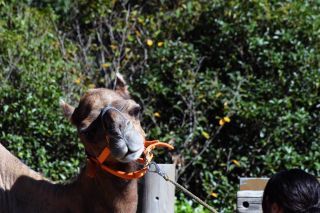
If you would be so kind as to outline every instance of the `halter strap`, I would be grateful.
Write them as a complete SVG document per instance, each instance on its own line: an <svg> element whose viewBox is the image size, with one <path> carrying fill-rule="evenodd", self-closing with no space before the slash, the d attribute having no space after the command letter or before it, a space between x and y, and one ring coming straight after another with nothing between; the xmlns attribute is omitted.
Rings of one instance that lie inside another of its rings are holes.
<svg viewBox="0 0 320 213"><path fill-rule="evenodd" d="M96 175L97 169L100 169L118 177L129 180L130 179L137 179L142 177L147 173L148 169L148 167L153 158L152 150L158 147L163 147L167 148L171 150L175 148L172 145L158 141L159 140L155 140L151 141L145 141L144 145L145 145L144 155L143 157L136 160L136 162L140 163L144 165L143 168L136 171L130 172L126 172L118 170L112 169L109 167L103 164L109 156L110 152L109 148L105 147L98 157L91 157L89 156L87 157L88 161L87 168L86 172L89 177L93 177Z"/></svg>
<svg viewBox="0 0 320 213"><path fill-rule="evenodd" d="M109 110L114 110L118 112L122 117L123 118L126 120L127 119L120 110L116 108L111 105L109 105L103 108L101 113L101 117L103 117L105 113Z"/></svg>

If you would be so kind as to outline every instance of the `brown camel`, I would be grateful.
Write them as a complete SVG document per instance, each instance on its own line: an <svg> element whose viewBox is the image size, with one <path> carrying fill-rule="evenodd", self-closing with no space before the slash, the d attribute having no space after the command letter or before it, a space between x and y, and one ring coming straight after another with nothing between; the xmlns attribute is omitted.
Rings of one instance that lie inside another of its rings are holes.
<svg viewBox="0 0 320 213"><path fill-rule="evenodd" d="M0 212L13 213L26 213L43 212L47 213L56 212L120 212L127 213L136 212L138 199L137 190L137 180L125 180L112 175L98 168L93 179L86 174L86 168L82 169L78 177L70 183L66 184L56 184L51 182L39 174L33 171L25 165L0 145ZM61 106L66 117L77 127L79 136L89 156L98 156L103 149L107 146L111 151L111 155L104 164L112 168L125 171L131 171L136 169L136 164L134 161L139 158L144 148L145 134L140 125L139 116L140 106L130 98L125 81L118 75L115 90L103 89L93 89L88 91L81 99L77 109L62 101Z"/></svg>

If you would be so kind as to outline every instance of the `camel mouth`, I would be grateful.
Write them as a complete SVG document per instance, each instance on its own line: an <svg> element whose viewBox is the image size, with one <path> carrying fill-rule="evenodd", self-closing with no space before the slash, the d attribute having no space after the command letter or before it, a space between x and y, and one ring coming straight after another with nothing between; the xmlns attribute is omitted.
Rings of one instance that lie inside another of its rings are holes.
<svg viewBox="0 0 320 213"><path fill-rule="evenodd" d="M136 151L132 152L133 151L128 151L125 155L125 156L117 160L121 161L119 162L127 163L137 160L142 154L144 150L144 147Z"/></svg>
<svg viewBox="0 0 320 213"><path fill-rule="evenodd" d="M129 162L137 160L142 154L144 150L144 137L136 132L135 131L131 131L124 135L115 137L109 137L110 141L109 142L109 146L111 153L115 158L117 160L120 162L128 163Z"/></svg>

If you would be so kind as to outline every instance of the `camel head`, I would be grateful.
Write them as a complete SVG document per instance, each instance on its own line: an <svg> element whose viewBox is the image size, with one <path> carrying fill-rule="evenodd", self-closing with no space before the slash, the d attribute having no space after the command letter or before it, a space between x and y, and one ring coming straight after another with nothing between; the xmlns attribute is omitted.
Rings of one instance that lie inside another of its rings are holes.
<svg viewBox="0 0 320 213"><path fill-rule="evenodd" d="M121 75L117 75L116 84L112 86L114 90L102 88L96 89L92 89L83 95L77 108L75 108L66 103L61 100L61 106L64 112L64 114L77 128L79 136L89 155L94 156L98 156L107 145L111 153L111 156L109 160L114 161L125 162L125 163L133 161L139 158L144 149L145 134L140 124L139 115L141 107L135 101L131 99L126 84Z"/></svg>

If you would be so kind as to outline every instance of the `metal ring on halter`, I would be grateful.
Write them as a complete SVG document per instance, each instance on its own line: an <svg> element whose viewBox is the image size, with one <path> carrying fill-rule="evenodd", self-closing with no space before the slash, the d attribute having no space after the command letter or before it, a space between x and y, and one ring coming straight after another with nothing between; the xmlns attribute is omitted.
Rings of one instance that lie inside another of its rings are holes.
<svg viewBox="0 0 320 213"><path fill-rule="evenodd" d="M151 161L148 166L148 170L151 172L159 174L161 176L166 179L166 175L167 176L154 161ZM154 166L154 170L153 171L152 166Z"/></svg>

